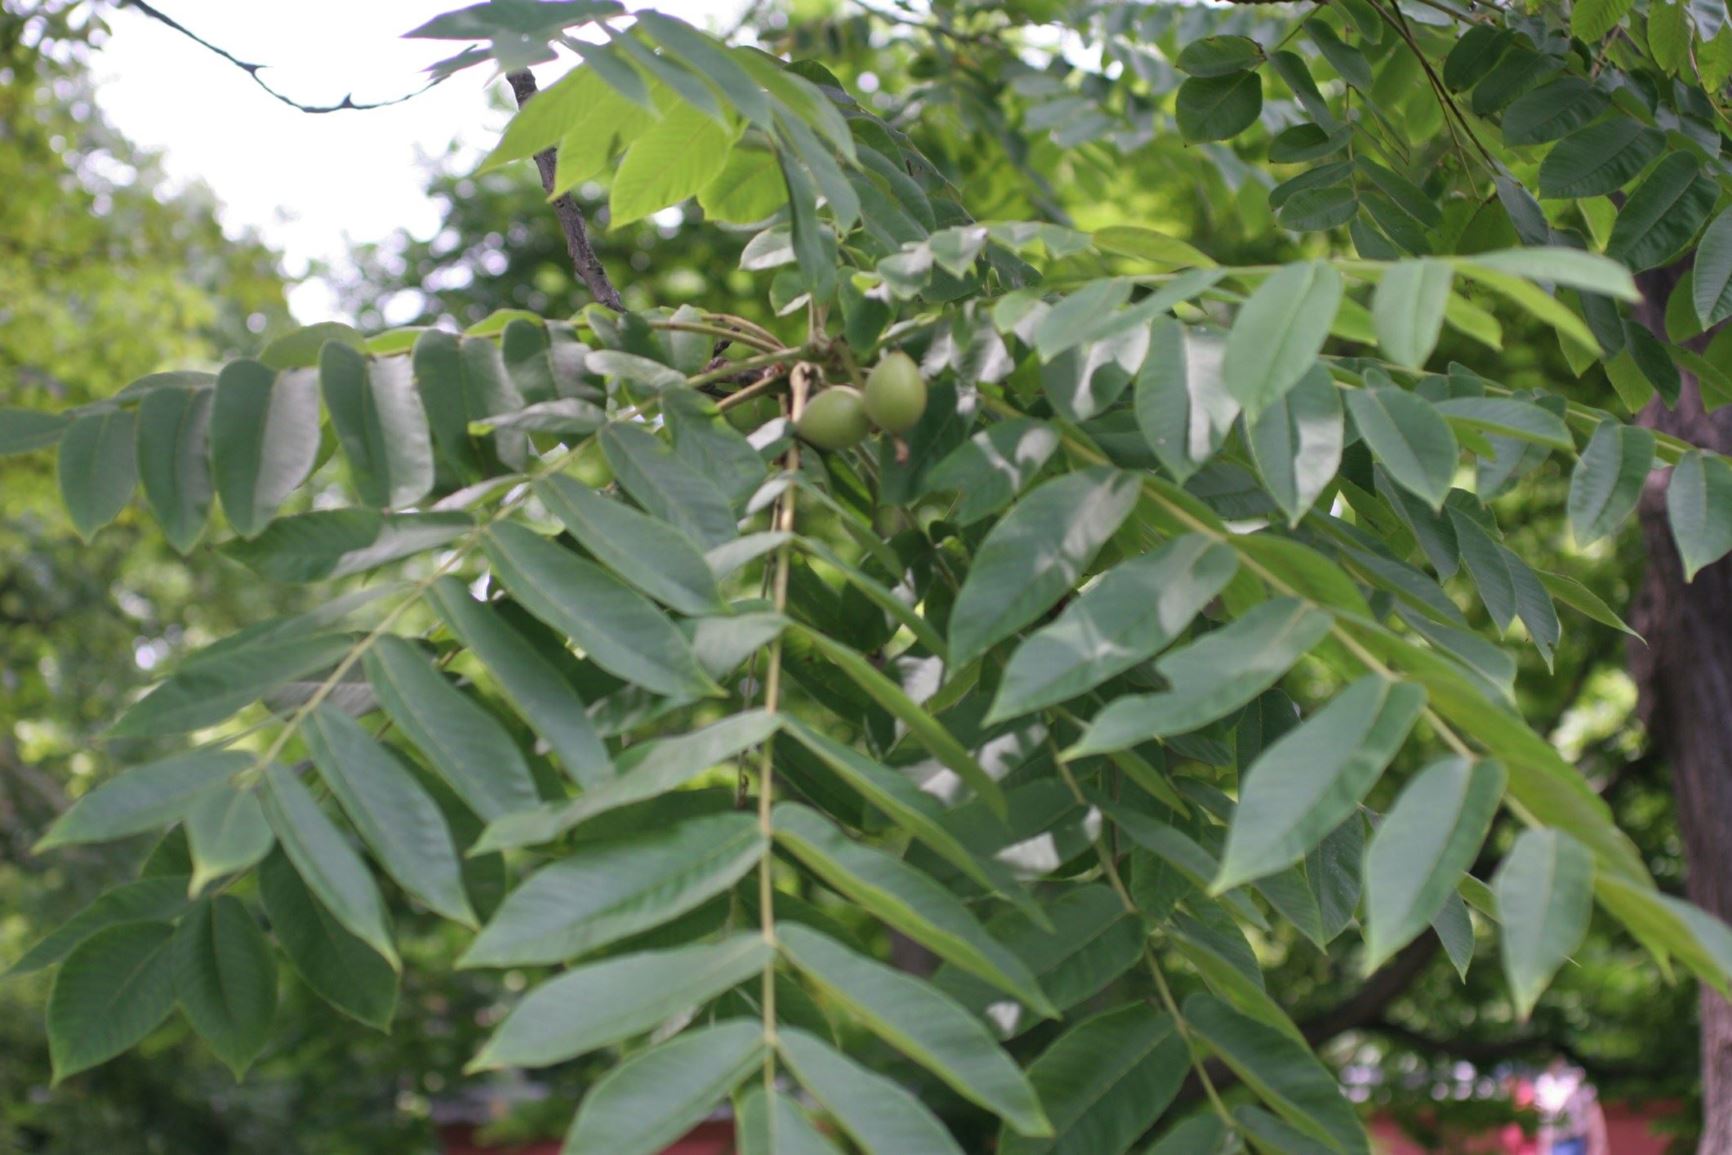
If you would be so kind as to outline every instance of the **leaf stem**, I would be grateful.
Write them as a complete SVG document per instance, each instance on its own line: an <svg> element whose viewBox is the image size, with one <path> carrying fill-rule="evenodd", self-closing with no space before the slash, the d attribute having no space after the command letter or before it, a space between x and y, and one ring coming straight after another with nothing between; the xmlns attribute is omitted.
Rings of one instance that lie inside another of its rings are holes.
<svg viewBox="0 0 1732 1155"><path fill-rule="evenodd" d="M774 950L777 945L774 911L773 857L769 847L774 834L772 819L774 776L773 740L765 740L760 753L757 808L759 828L765 846L757 868L761 931L765 941ZM773 1096L776 1065L777 1019L775 980L776 959L773 952L762 972L761 1008L765 1049L763 1077L766 1097ZM765 680L764 711L773 716L779 711L781 702L782 640L780 633L770 644ZM788 601L792 546L790 539L777 548L771 596L777 613L785 613ZM798 486L789 483L778 498L773 528L791 536L795 527ZM794 373L788 407L789 421L797 421L805 403L809 376L804 373ZM785 468L791 477L798 474L800 446L794 439L784 455Z"/></svg>
<svg viewBox="0 0 1732 1155"><path fill-rule="evenodd" d="M776 352L781 346L773 339L767 339L754 333L720 324L691 321L657 320L650 323L651 328L667 331L686 332L709 335L736 342L767 352Z"/></svg>

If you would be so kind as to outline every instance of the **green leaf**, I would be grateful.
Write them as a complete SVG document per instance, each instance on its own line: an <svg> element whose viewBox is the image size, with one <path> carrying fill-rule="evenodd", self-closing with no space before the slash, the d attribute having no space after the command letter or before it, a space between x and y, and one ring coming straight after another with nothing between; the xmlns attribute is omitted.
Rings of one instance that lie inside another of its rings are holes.
<svg viewBox="0 0 1732 1155"><path fill-rule="evenodd" d="M797 1028L782 1027L778 1032L777 1048L801 1084L822 1104L867 1155L961 1155L961 1150L928 1108L900 1085L838 1053L827 1044Z"/></svg>
<svg viewBox="0 0 1732 1155"><path fill-rule="evenodd" d="M736 518L714 480L689 464L662 440L634 425L616 422L604 427L599 435L600 444L622 487L652 516L678 528L706 551L738 537Z"/></svg>
<svg viewBox="0 0 1732 1155"><path fill-rule="evenodd" d="M1476 939L1471 917L1459 888L1447 896L1438 914L1431 921L1431 929L1437 936L1446 955L1462 981L1466 980L1476 948ZM1471 875L1463 878L1464 887Z"/></svg>
<svg viewBox="0 0 1732 1155"><path fill-rule="evenodd" d="M1122 1155L1150 1128L1172 1101L1190 1068L1187 1045L1168 1017L1141 1003L1134 1003L1084 1019L1055 1040L1029 1067L1028 1075L1052 1120L1056 1134L1051 1140L1032 1140L1004 1134L997 1150L1010 1155Z"/></svg>
<svg viewBox="0 0 1732 1155"><path fill-rule="evenodd" d="M238 788L231 782L204 791L194 797L186 808L184 820L193 869L189 892L196 894L215 879L245 870L257 864L271 851L274 839L255 790Z"/></svg>
<svg viewBox="0 0 1732 1155"><path fill-rule="evenodd" d="M53 823L34 849L39 852L58 846L111 840L164 827L181 819L195 799L202 793L222 783L251 764L253 757L240 751L201 750L173 756L127 770L84 794Z"/></svg>
<svg viewBox="0 0 1732 1155"><path fill-rule="evenodd" d="M817 300L827 300L835 294L838 255L836 236L817 219L818 193L805 169L792 156L782 153L778 157L787 193L792 246L802 275L809 290Z"/></svg>
<svg viewBox="0 0 1732 1155"><path fill-rule="evenodd" d="M1618 25L1634 6L1634 0L1576 0L1572 7L1570 22L1571 31L1574 36L1591 44L1605 38Z"/></svg>
<svg viewBox="0 0 1732 1155"><path fill-rule="evenodd" d="M1192 76L1207 77L1227 76L1259 66L1265 59L1262 47L1249 37L1233 35L1220 35L1207 37L1187 43L1179 53L1174 62L1178 69Z"/></svg>
<svg viewBox="0 0 1732 1155"><path fill-rule="evenodd" d="M268 579L286 583L307 583L338 578L363 572L445 545L475 531L474 517L462 512L386 513L359 507L315 511L278 519L249 540L232 541L223 548L225 553Z"/></svg>
<svg viewBox="0 0 1732 1155"><path fill-rule="evenodd" d="M819 632L795 623L790 630L807 641L820 656L837 667L879 705L896 717L938 760L955 773L996 812L1003 814L1005 806L1002 790L964 745L937 719L924 709L859 653Z"/></svg>
<svg viewBox="0 0 1732 1155"><path fill-rule="evenodd" d="M925 874L879 851L854 843L816 813L795 803L781 803L775 809L775 838L780 844L831 887L960 968L993 984L1045 1016L1058 1017L1055 1009L1020 960L990 936L958 898Z"/></svg>
<svg viewBox="0 0 1732 1155"><path fill-rule="evenodd" d="M786 191L774 154L737 146L730 153L723 169L697 193L698 201L708 219L729 223L748 224L767 220L785 203Z"/></svg>
<svg viewBox="0 0 1732 1155"><path fill-rule="evenodd" d="M1587 79L1565 75L1524 93L1507 106L1503 113L1502 128L1505 143L1512 146L1534 145L1558 140L1598 117L1608 105L1610 99Z"/></svg>
<svg viewBox="0 0 1732 1155"><path fill-rule="evenodd" d="M1214 75L1189 77L1179 86L1174 114L1182 134L1187 141L1198 142L1225 140L1241 133L1256 123L1262 110L1263 100L1260 77L1254 72L1241 71Z"/></svg>
<svg viewBox="0 0 1732 1155"><path fill-rule="evenodd" d="M291 331L267 343L259 355L259 361L272 370L311 369L318 367L323 346L328 342L339 343L357 351L365 351L367 338L352 326L339 322L318 322Z"/></svg>
<svg viewBox="0 0 1732 1155"><path fill-rule="evenodd" d="M1511 398L1470 396L1445 399L1432 404L1453 425L1497 436L1515 438L1551 448L1572 451L1575 444L1562 418L1539 405Z"/></svg>
<svg viewBox="0 0 1732 1155"><path fill-rule="evenodd" d="M888 586L839 555L822 541L807 537L798 537L792 540L803 551L820 560L839 573L864 597L909 630L920 643L942 659L948 656L948 648L943 638L929 621Z"/></svg>
<svg viewBox="0 0 1732 1155"><path fill-rule="evenodd" d="M533 778L520 750L501 724L486 710L451 685L415 645L392 635L381 635L365 655L366 676L384 710L412 744L422 751L430 764L474 813L487 822L509 813L533 808L540 801Z"/></svg>
<svg viewBox="0 0 1732 1155"><path fill-rule="evenodd" d="M98 932L117 925L142 922L165 923L177 918L191 903L185 876L147 877L123 884L101 895L40 941L5 971L0 973L1 978L31 973L57 964L82 943Z"/></svg>
<svg viewBox="0 0 1732 1155"><path fill-rule="evenodd" d="M1486 286L1555 330L1566 352L1577 359L1600 357L1600 344L1581 316L1568 305L1543 289L1521 278L1475 262L1465 262L1457 266L1462 274Z"/></svg>
<svg viewBox="0 0 1732 1155"><path fill-rule="evenodd" d="M1669 523L1684 566L1686 580L1692 580L1701 569L1732 552L1732 465L1723 458L1698 451L1685 453L1674 468L1668 483L1666 503Z"/></svg>
<svg viewBox="0 0 1732 1155"><path fill-rule="evenodd" d="M593 403L577 398L562 398L526 406L514 412L493 414L468 422L471 434L505 430L550 433L574 437L586 436L601 428L608 421L605 412Z"/></svg>
<svg viewBox="0 0 1732 1155"><path fill-rule="evenodd" d="M1433 921L1477 855L1503 796L1507 773L1499 762L1450 757L1434 762L1409 783L1382 822L1368 849L1365 874L1367 921L1365 973L1370 973L1425 929Z"/></svg>
<svg viewBox="0 0 1732 1155"><path fill-rule="evenodd" d="M499 343L485 338L462 336L431 328L420 334L412 348L411 361L414 377L424 405L433 442L441 455L468 477L480 477L488 471L470 431L470 423L522 410L525 400L508 375ZM522 440L506 437L495 440L502 457L522 458ZM539 326L531 327L537 343L545 350L545 339ZM508 332L518 332L513 321L505 326Z"/></svg>
<svg viewBox="0 0 1732 1155"><path fill-rule="evenodd" d="M1282 1032L1244 1016L1211 995L1195 994L1185 1000L1181 1015L1193 1032L1211 1047L1258 1096L1288 1122L1331 1150L1352 1155L1366 1155L1369 1144L1356 1114L1342 1096L1335 1078L1306 1047Z"/></svg>
<svg viewBox="0 0 1732 1155"><path fill-rule="evenodd" d="M553 663L539 652L534 644L489 606L470 597L463 584L454 577L442 577L429 588L427 598L444 623L496 679L501 690L531 726L546 741L569 775L584 787L593 787L614 777L611 760L578 695Z"/></svg>
<svg viewBox="0 0 1732 1155"><path fill-rule="evenodd" d="M655 1155L684 1135L764 1061L764 1038L758 1022L733 1021L686 1033L636 1055L610 1070L589 1090L566 1137L562 1155Z"/></svg>
<svg viewBox="0 0 1732 1155"><path fill-rule="evenodd" d="M114 737L145 737L185 732L220 722L275 688L333 666L350 650L351 640L344 635L316 634L273 638L254 644L196 655L144 698L132 706L110 730Z"/></svg>
<svg viewBox="0 0 1732 1155"><path fill-rule="evenodd" d="M1370 95L1374 81L1370 65L1365 56L1359 49L1344 42L1327 25L1317 22L1307 24L1307 33L1316 45L1319 51L1347 84Z"/></svg>
<svg viewBox="0 0 1732 1155"><path fill-rule="evenodd" d="M1022 1135L1049 1135L1053 1132L1033 1087L979 1021L928 984L845 949L824 935L790 922L777 928L781 951L834 1002L847 1009L881 1037L935 1074L963 1096L998 1115Z"/></svg>
<svg viewBox="0 0 1732 1155"><path fill-rule="evenodd" d="M1719 187L1716 178L1705 173L1696 157L1686 152L1674 152L1662 159L1635 190L1621 208L1606 248L1606 254L1638 272L1666 264L1687 248L1714 207Z"/></svg>
<svg viewBox="0 0 1732 1155"><path fill-rule="evenodd" d="M1172 688L1160 694L1120 696L1097 714L1080 740L1065 753L1068 758L1125 749L1152 738L1192 731L1245 705L1281 678L1297 659L1323 639L1331 627L1331 616L1294 599L1276 599L1260 604L1224 628L1212 632L1156 661L1156 668Z"/></svg>
<svg viewBox="0 0 1732 1155"><path fill-rule="evenodd" d="M1571 476L1567 507L1571 532L1579 548L1614 533L1635 508L1654 460L1655 438L1651 431L1609 418L1598 423Z"/></svg>
<svg viewBox="0 0 1732 1155"><path fill-rule="evenodd" d="M136 464L145 497L171 546L179 553L187 553L203 533L213 495L210 464L212 392L209 388L182 389L164 388L149 392L138 405Z"/></svg>
<svg viewBox="0 0 1732 1155"><path fill-rule="evenodd" d="M567 970L532 990L512 1011L465 1070L471 1072L512 1067L541 1068L644 1034L666 1021L683 1017L731 988L762 973L775 957L773 949L760 934L740 933L720 941L618 956Z"/></svg>
<svg viewBox="0 0 1732 1155"><path fill-rule="evenodd" d="M1373 302L1373 319L1380 345L1397 364L1419 369L1431 355L1440 334L1453 277L1453 269L1445 262L1433 260L1396 263L1385 271L1377 287Z"/></svg>
<svg viewBox="0 0 1732 1155"><path fill-rule="evenodd" d="M1541 196L1555 198L1578 198L1609 194L1622 188L1662 151L1664 144L1661 134L1634 119L1621 116L1579 129L1557 143L1545 157L1539 172L1539 191Z"/></svg>
<svg viewBox="0 0 1732 1155"><path fill-rule="evenodd" d="M1425 692L1413 683L1390 683L1378 674L1367 674L1336 695L1324 708L1265 748L1245 774L1219 874L1210 887L1216 894L1295 864L1353 814L1398 751L1425 705Z"/></svg>
<svg viewBox="0 0 1732 1155"><path fill-rule="evenodd" d="M393 1018L398 994L398 975L386 958L343 927L313 895L286 856L279 852L266 857L258 872L260 894L275 937L295 970L314 992L344 1014L384 1032Z"/></svg>
<svg viewBox="0 0 1732 1155"><path fill-rule="evenodd" d="M323 779L382 865L403 888L440 915L471 927L478 925L463 887L461 870L450 832L436 803L396 758L353 719L328 702L315 709L302 726L302 736Z"/></svg>
<svg viewBox="0 0 1732 1155"><path fill-rule="evenodd" d="M1594 859L1589 851L1567 835L1554 830L1532 829L1522 832L1492 880L1501 919L1501 951L1503 964L1520 1019L1526 1020L1543 990L1586 936L1593 906Z"/></svg>
<svg viewBox="0 0 1732 1155"><path fill-rule="evenodd" d="M1656 64L1666 75L1675 75L1689 68L1693 45L1693 28L1687 5L1679 0L1656 0L1649 6L1646 32L1649 48Z"/></svg>
<svg viewBox="0 0 1732 1155"><path fill-rule="evenodd" d="M1215 261L1187 242L1154 229L1129 225L1115 225L1093 231L1092 237L1095 247L1101 251L1134 258L1165 266L1207 268L1215 265Z"/></svg>
<svg viewBox="0 0 1732 1155"><path fill-rule="evenodd" d="M77 534L87 541L120 513L130 499L137 477L136 450L136 414L131 410L115 408L82 415L73 420L60 439L58 469L60 493Z"/></svg>
<svg viewBox="0 0 1732 1155"><path fill-rule="evenodd" d="M349 466L354 487L365 504L386 509L417 503L431 489L434 479L432 445L427 418L406 357L374 359L335 341L325 344L320 355L320 381L325 403Z"/></svg>
<svg viewBox="0 0 1732 1155"><path fill-rule="evenodd" d="M1346 405L1361 436L1395 481L1428 503L1433 510L1440 510L1451 488L1460 452L1453 432L1440 413L1424 398L1393 386L1348 391Z"/></svg>
<svg viewBox="0 0 1732 1155"><path fill-rule="evenodd" d="M1239 403L1227 393L1222 372L1223 344L1217 337L1193 333L1171 317L1157 318L1150 330L1149 347L1135 382L1134 409L1142 435L1161 462L1178 481L1184 482L1208 461L1224 442L1239 412Z"/></svg>
<svg viewBox="0 0 1732 1155"><path fill-rule="evenodd" d="M585 842L577 850L532 874L507 898L458 964L465 967L557 964L672 920L729 888L758 863L767 847L755 817L741 812L700 817L630 836Z"/></svg>
<svg viewBox="0 0 1732 1155"><path fill-rule="evenodd" d="M1213 1110L1205 1109L1183 1120L1171 1128L1153 1145L1145 1151L1143 1155L1220 1155L1232 1149L1226 1144L1233 1133L1228 1130L1228 1126Z"/></svg>
<svg viewBox="0 0 1732 1155"><path fill-rule="evenodd" d="M1247 442L1253 459L1269 493L1295 527L1334 480L1340 465L1344 444L1345 430L1339 391L1327 370L1319 363L1304 374L1292 390L1266 407L1256 419L1248 423Z"/></svg>
<svg viewBox="0 0 1732 1155"><path fill-rule="evenodd" d="M262 799L267 817L281 847L302 881L337 922L389 963L394 972L400 965L391 940L382 898L367 867L341 831L323 811L293 771L274 762L266 767Z"/></svg>
<svg viewBox="0 0 1732 1155"><path fill-rule="evenodd" d="M0 407L0 456L25 453L56 444L74 420L70 415L63 413L49 413L15 407Z"/></svg>
<svg viewBox="0 0 1732 1155"><path fill-rule="evenodd" d="M1070 700L1160 652L1217 596L1238 569L1234 551L1198 535L1188 535L1108 570L1064 610L1057 620L1026 638L1011 655L986 721L990 724Z"/></svg>
<svg viewBox="0 0 1732 1155"><path fill-rule="evenodd" d="M527 610L575 642L595 664L651 692L674 697L699 697L717 692L717 687L699 666L687 640L659 608L591 562L513 522L494 524L487 532L486 555L502 583Z"/></svg>
<svg viewBox="0 0 1732 1155"><path fill-rule="evenodd" d="M1223 911L1210 923L1185 915L1177 916L1168 932L1172 946L1199 974L1209 989L1245 1014L1298 1040L1303 1040L1303 1034L1265 989L1262 972L1257 968L1255 956L1236 923Z"/></svg>
<svg viewBox="0 0 1732 1155"><path fill-rule="evenodd" d="M1732 987L1732 930L1720 919L1687 902L1659 893L1650 886L1642 886L1602 870L1596 880L1596 897L1652 950L1675 956L1703 981L1725 996Z"/></svg>
<svg viewBox="0 0 1732 1155"><path fill-rule="evenodd" d="M685 534L666 523L642 514L620 502L608 499L570 478L556 475L536 485L536 492L546 506L590 553L638 589L680 613L698 615L717 612L723 607L719 591L702 554Z"/></svg>
<svg viewBox="0 0 1732 1155"><path fill-rule="evenodd" d="M1222 367L1228 392L1240 402L1250 419L1254 419L1293 388L1313 366L1334 321L1342 296L1341 276L1332 266L1317 261L1285 266L1265 280L1239 310L1228 336Z"/></svg>
<svg viewBox="0 0 1732 1155"><path fill-rule="evenodd" d="M879 810L981 886L1014 901L1022 898L1019 886L995 861L990 870L943 825L943 808L933 796L915 786L907 777L870 759L853 747L829 737L790 715L784 722L784 729Z"/></svg>
<svg viewBox="0 0 1732 1155"><path fill-rule="evenodd" d="M1060 442L1057 434L1047 424L1022 418L993 423L950 452L926 474L923 487L926 492L955 492L961 496L950 517L960 524L969 525L998 512L1015 499L1051 457Z"/></svg>
<svg viewBox="0 0 1732 1155"><path fill-rule="evenodd" d="M159 922L133 922L108 927L90 936L71 952L56 975L47 1010L47 1034L55 1082L113 1058L144 1039L167 1018L174 1005L173 927Z"/></svg>
<svg viewBox="0 0 1732 1155"><path fill-rule="evenodd" d="M174 990L178 1001L196 1031L239 1080L265 1046L277 1006L277 969L275 956L248 907L233 897L221 896L198 904L177 926L172 945Z"/></svg>
<svg viewBox="0 0 1732 1155"><path fill-rule="evenodd" d="M1445 58L1442 79L1451 91L1464 91L1476 85L1492 71L1507 50L1512 40L1511 33L1490 23L1466 29Z"/></svg>
<svg viewBox="0 0 1732 1155"><path fill-rule="evenodd" d="M740 1155L836 1155L837 1150L789 1095L773 1091L767 1094L764 1088L754 1085L739 1096L735 1109L737 1141Z"/></svg>
<svg viewBox="0 0 1732 1155"><path fill-rule="evenodd" d="M1634 637L1640 636L1601 598L1590 589L1575 579L1565 575L1541 571L1538 576L1546 591L1557 600L1569 605L1593 620Z"/></svg>
<svg viewBox="0 0 1732 1155"><path fill-rule="evenodd" d="M1717 216L1703 234L1696 251L1693 268L1692 296L1696 316L1704 328L1712 327L1732 315L1732 208Z"/></svg>
<svg viewBox="0 0 1732 1155"><path fill-rule="evenodd" d="M962 666L1036 619L1076 585L1103 544L1117 531L1138 499L1139 487L1135 476L1107 467L1093 467L1058 478L1034 489L996 523L978 549L951 613L949 633L952 663Z"/></svg>
<svg viewBox="0 0 1732 1155"><path fill-rule="evenodd" d="M1127 912L1120 898L1104 884L1085 884L1068 888L1039 908L1040 921L1024 910L1006 910L987 923L988 932L1023 960L1055 1007L1065 1011L1100 993L1141 959L1147 932L1141 918ZM970 1011L985 1018L1002 1039L1016 1037L1034 1028L1040 1020L1008 1002L991 985L947 963L933 977L933 983Z"/></svg>
<svg viewBox="0 0 1732 1155"><path fill-rule="evenodd" d="M637 137L620 161L613 179L609 202L612 229L631 223L698 193L723 171L736 134L693 106L681 102L665 110L664 115Z"/></svg>
<svg viewBox="0 0 1732 1155"><path fill-rule="evenodd" d="M736 757L772 737L780 725L778 717L759 709L728 717L701 729L633 746L620 756L617 776L590 789L566 805L506 816L490 824L470 853L540 844L591 818L614 809L659 796L679 786L706 769Z"/></svg>

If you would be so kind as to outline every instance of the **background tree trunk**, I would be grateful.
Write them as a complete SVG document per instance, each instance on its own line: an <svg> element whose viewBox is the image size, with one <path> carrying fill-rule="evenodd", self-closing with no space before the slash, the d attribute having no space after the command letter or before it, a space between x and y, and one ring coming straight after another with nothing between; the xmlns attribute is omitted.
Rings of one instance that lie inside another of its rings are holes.
<svg viewBox="0 0 1732 1155"><path fill-rule="evenodd" d="M1639 509L1648 558L1643 584L1632 610L1632 625L1647 641L1629 643L1629 667L1640 693L1640 712L1652 742L1671 769L1678 823L1684 843L1689 899L1719 917L1732 922L1732 558L1707 566L1688 584L1667 523L1664 498L1669 473L1651 473ZM1700 996L1703 1127L1699 1155L1732 1153L1732 1005L1704 984ZM1695 381L1687 377L1679 404L1669 411L1656 398L1642 414L1642 423L1719 453L1732 452L1732 407L1706 414ZM1663 304L1683 270L1676 268L1644 275L1642 321L1663 337Z"/></svg>

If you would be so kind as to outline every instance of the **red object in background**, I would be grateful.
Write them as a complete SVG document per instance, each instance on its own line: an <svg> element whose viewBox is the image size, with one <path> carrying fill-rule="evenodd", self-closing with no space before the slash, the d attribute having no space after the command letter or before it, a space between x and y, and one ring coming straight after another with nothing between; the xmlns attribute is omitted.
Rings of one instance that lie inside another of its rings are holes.
<svg viewBox="0 0 1732 1155"><path fill-rule="evenodd" d="M1655 1134L1653 1125L1676 1113L1681 1105L1673 1102L1654 1102L1637 1107L1626 1104L1606 1104L1610 1155L1664 1155L1669 1139ZM438 1129L443 1155L559 1155L559 1141L507 1146L479 1146L474 1139L475 1127L455 1123ZM730 1120L707 1120L669 1148L662 1155L734 1155L733 1128ZM1387 1119L1373 1119L1370 1129L1377 1155L1432 1155L1403 1135L1396 1123ZM1483 1149L1489 1155L1500 1151L1498 1136L1488 1137Z"/></svg>
<svg viewBox="0 0 1732 1155"><path fill-rule="evenodd" d="M524 1145L482 1146L475 1141L475 1127L465 1124L451 1124L439 1128L439 1138L443 1155L559 1155L561 1142L554 1140ZM731 1155L734 1151L732 1122L725 1120L712 1120L703 1123L664 1151L663 1155Z"/></svg>
<svg viewBox="0 0 1732 1155"><path fill-rule="evenodd" d="M1655 1126L1678 1112L1682 1105L1675 1102L1652 1102L1638 1106L1621 1103L1604 1104L1610 1155L1664 1155L1670 1141L1669 1136L1655 1134ZM1370 1123L1374 1149L1378 1155L1433 1155L1403 1134L1396 1122L1379 1117ZM1483 1147L1471 1148L1489 1154L1501 1151L1496 1136L1488 1137Z"/></svg>

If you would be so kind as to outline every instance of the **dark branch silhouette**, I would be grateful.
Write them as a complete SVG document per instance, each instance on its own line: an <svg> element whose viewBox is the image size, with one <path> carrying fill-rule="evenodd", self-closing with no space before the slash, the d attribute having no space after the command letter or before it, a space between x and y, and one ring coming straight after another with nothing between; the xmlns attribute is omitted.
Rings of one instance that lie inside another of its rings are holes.
<svg viewBox="0 0 1732 1155"><path fill-rule="evenodd" d="M205 39L175 19L143 0L119 0L119 7L133 9L184 36L245 72L257 85L277 101L304 113L324 114L342 111L363 111L387 107L403 103L428 91L446 78L438 75L422 87L405 95L377 102L355 102L351 93L337 103L328 105L313 105L300 102L272 87L261 74L267 65L242 60L223 48Z"/></svg>
<svg viewBox="0 0 1732 1155"><path fill-rule="evenodd" d="M576 271L596 301L616 312L624 312L623 302L588 239L585 220L581 209L569 193L563 193L551 201L565 238ZM531 72L526 69L508 73L507 78L520 108L538 92L537 84ZM556 151L549 147L534 156L544 191L553 192L557 170Z"/></svg>

